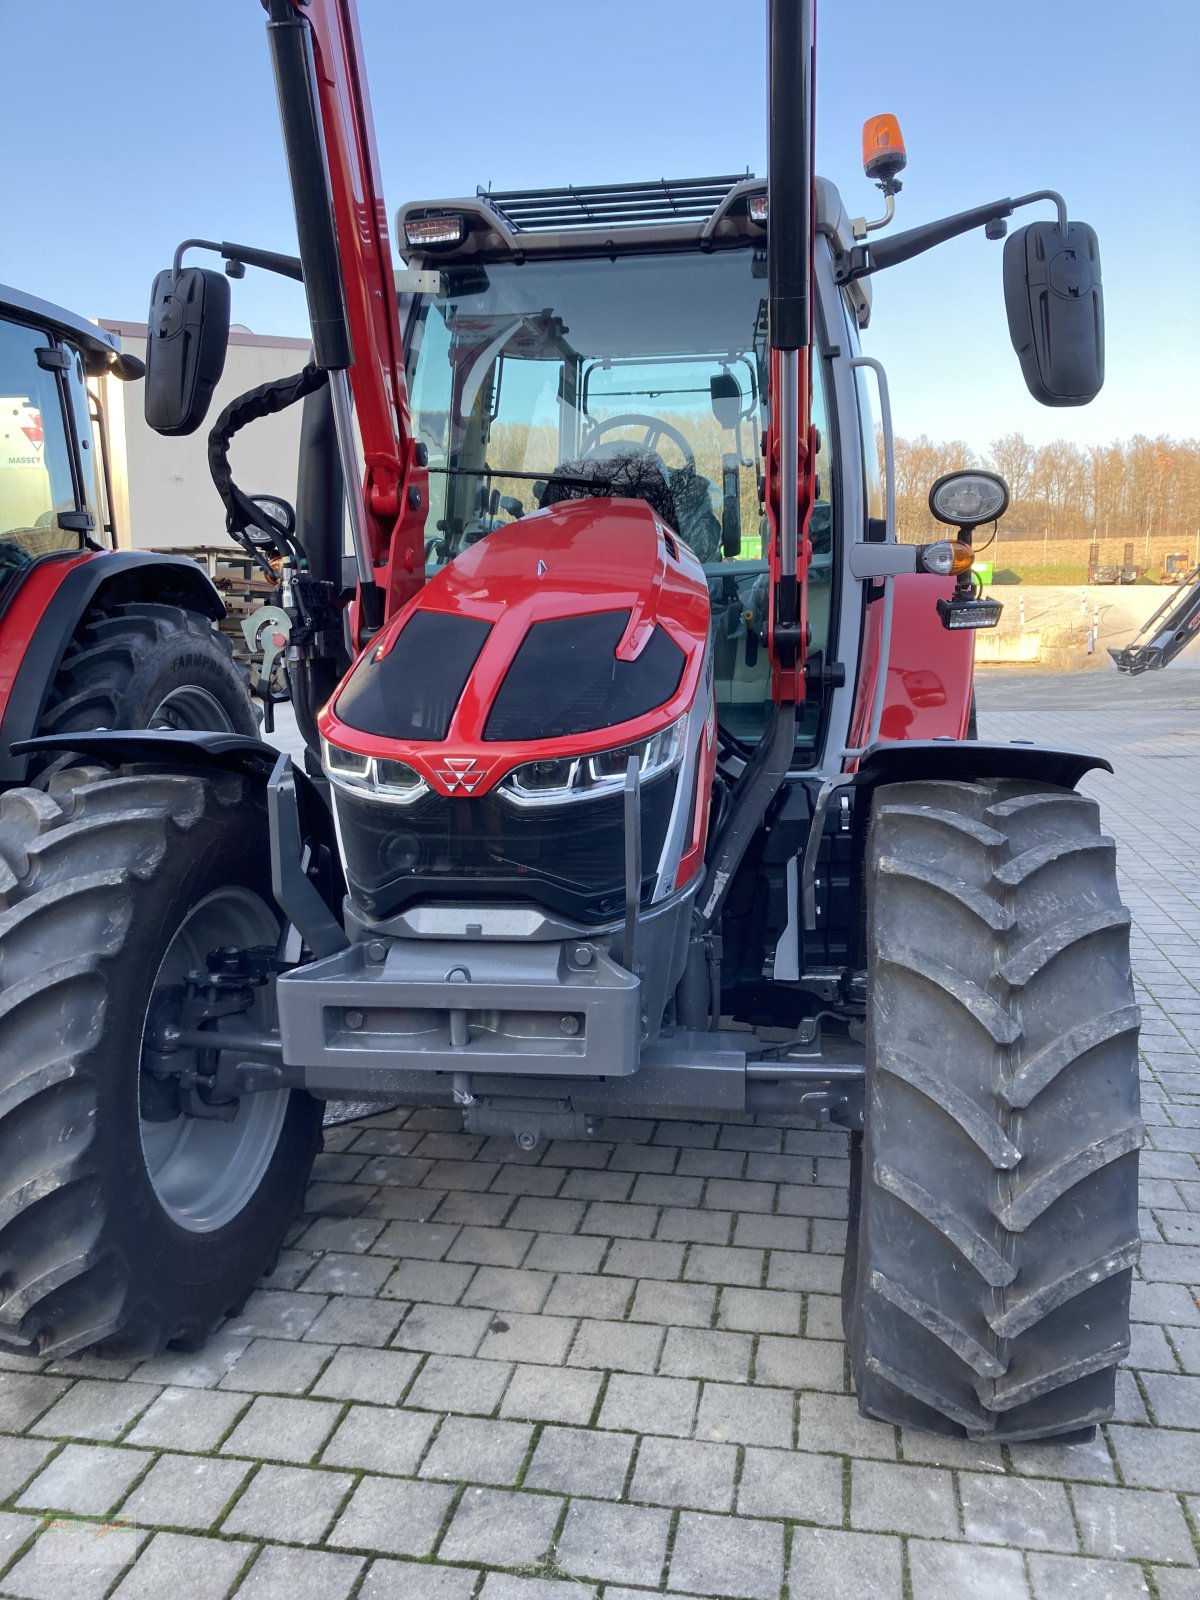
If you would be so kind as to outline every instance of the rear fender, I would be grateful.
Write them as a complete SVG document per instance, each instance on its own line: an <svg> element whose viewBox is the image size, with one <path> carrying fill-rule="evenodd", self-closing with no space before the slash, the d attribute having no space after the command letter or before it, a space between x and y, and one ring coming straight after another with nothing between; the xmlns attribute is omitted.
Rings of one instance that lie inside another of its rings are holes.
<svg viewBox="0 0 1200 1600"><path fill-rule="evenodd" d="M34 563L0 618L0 785L25 782L28 762L14 748L35 734L67 648L85 613L94 606L142 601L180 605L219 622L226 608L207 574L190 558L133 551L113 551L62 560L45 560Z"/></svg>

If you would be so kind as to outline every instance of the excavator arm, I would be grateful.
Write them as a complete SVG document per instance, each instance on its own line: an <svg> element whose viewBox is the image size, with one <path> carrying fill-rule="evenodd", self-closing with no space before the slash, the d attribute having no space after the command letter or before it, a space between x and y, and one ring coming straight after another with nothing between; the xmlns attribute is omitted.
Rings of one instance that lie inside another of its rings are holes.
<svg viewBox="0 0 1200 1600"><path fill-rule="evenodd" d="M1200 635L1200 566L1196 566L1183 582L1151 616L1130 644L1120 649L1110 648L1109 652L1119 671L1133 675L1165 667L1192 641Z"/></svg>

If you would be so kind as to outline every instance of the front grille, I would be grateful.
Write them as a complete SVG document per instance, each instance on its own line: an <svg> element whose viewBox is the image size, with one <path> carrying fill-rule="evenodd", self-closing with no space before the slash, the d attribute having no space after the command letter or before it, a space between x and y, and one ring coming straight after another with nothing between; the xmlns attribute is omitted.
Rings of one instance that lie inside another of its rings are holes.
<svg viewBox="0 0 1200 1600"><path fill-rule="evenodd" d="M512 806L495 792L480 798L443 797L431 791L408 807L382 803L366 795L334 789L348 885L355 901L372 917L389 916L414 900L475 898L482 892L490 899L539 903L582 922L600 922L620 915L624 904L624 797L621 792L557 806ZM668 773L646 784L641 791L642 899L650 896L674 803L677 773Z"/></svg>

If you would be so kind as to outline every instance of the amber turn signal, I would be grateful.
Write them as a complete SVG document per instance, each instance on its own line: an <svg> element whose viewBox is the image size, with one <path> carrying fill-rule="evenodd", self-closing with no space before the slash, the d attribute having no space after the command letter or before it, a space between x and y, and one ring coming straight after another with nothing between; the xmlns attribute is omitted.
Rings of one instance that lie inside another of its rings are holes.
<svg viewBox="0 0 1200 1600"><path fill-rule="evenodd" d="M973 547L961 541L940 541L926 545L918 546L917 561L919 570L939 576L951 576L970 570L974 559Z"/></svg>

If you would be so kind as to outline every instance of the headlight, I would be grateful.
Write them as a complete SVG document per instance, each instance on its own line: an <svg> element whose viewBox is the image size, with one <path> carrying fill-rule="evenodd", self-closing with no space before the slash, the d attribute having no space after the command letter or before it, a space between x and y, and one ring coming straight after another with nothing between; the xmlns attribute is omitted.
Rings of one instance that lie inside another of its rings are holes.
<svg viewBox="0 0 1200 1600"><path fill-rule="evenodd" d="M414 801L427 791L428 785L415 769L403 762L389 758L374 758L344 749L322 739L323 766L333 785L358 793L371 795L383 801L404 804Z"/></svg>
<svg viewBox="0 0 1200 1600"><path fill-rule="evenodd" d="M686 718L681 718L662 731L646 739L587 756L529 762L513 770L502 780L497 792L514 804L560 804L610 794L624 786L629 758L637 758L642 784L678 765L682 755Z"/></svg>

